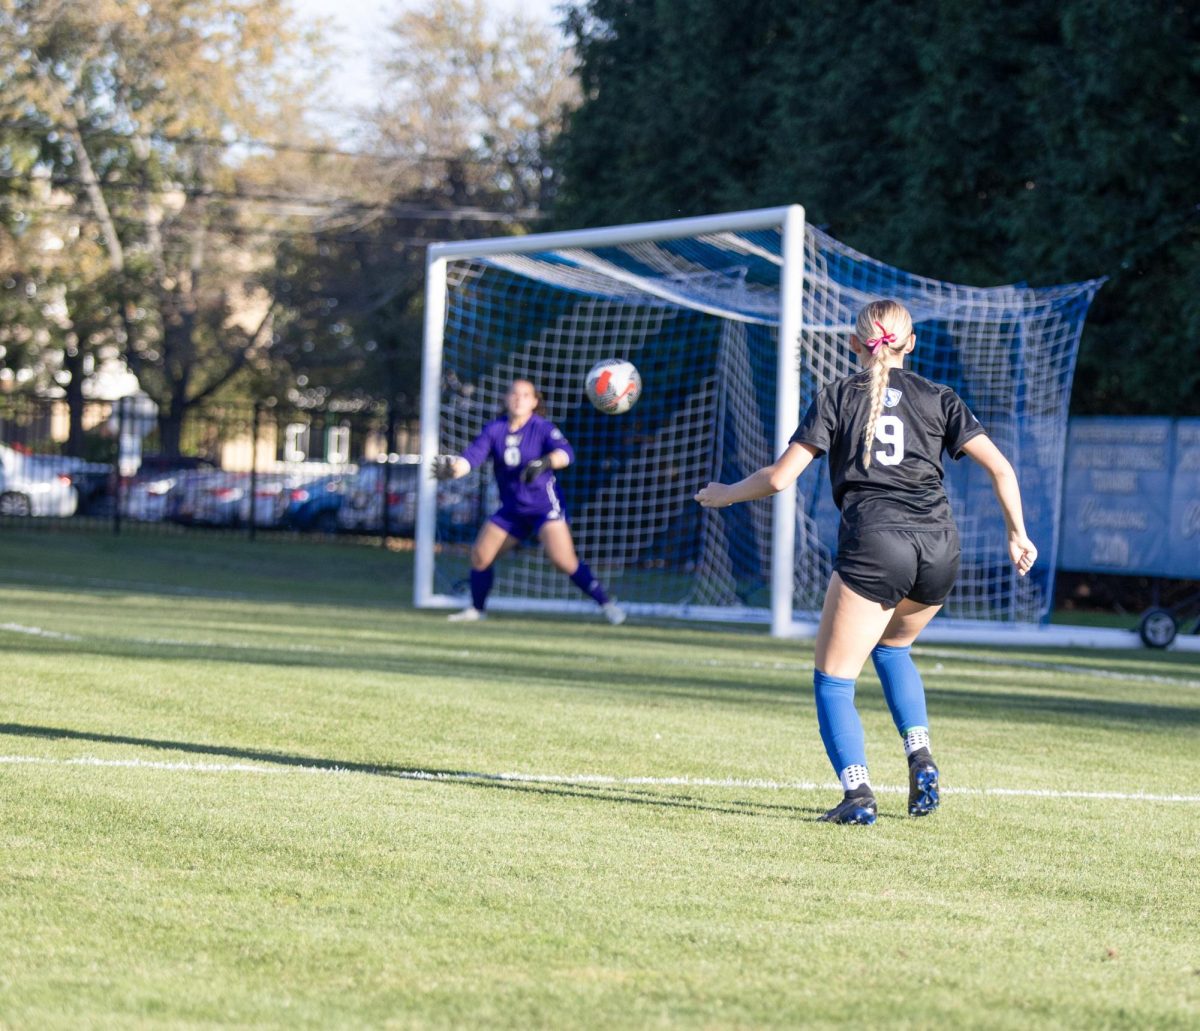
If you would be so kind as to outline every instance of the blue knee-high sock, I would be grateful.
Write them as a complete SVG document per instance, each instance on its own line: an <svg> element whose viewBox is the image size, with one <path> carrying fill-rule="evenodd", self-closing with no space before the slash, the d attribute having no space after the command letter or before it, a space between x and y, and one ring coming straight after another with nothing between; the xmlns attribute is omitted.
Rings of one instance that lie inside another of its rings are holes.
<svg viewBox="0 0 1200 1031"><path fill-rule="evenodd" d="M872 650L871 655L877 673L881 681L885 698L898 731L902 737L915 727L928 728L927 710L923 681L912 659L909 646L897 647L879 644Z"/></svg>
<svg viewBox="0 0 1200 1031"><path fill-rule="evenodd" d="M595 577L586 562L580 561L577 570L570 577L571 581L582 591L591 597L600 605L606 604L610 600L599 581Z"/></svg>
<svg viewBox="0 0 1200 1031"><path fill-rule="evenodd" d="M494 578L494 569L490 567L484 570L471 569L470 574L470 588L473 607L481 612L485 610L488 595L492 587Z"/></svg>
<svg viewBox="0 0 1200 1031"><path fill-rule="evenodd" d="M865 743L863 728L854 704L855 680L831 676L814 668L814 689L819 728L822 740L831 763L839 776L849 765L866 766Z"/></svg>

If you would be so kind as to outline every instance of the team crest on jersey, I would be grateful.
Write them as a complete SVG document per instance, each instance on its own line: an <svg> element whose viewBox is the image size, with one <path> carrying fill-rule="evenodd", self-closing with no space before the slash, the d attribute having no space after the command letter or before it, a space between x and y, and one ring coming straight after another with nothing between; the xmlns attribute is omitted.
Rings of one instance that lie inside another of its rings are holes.
<svg viewBox="0 0 1200 1031"><path fill-rule="evenodd" d="M902 391L890 387L885 389L884 402L885 408L893 408L897 406L901 399Z"/></svg>

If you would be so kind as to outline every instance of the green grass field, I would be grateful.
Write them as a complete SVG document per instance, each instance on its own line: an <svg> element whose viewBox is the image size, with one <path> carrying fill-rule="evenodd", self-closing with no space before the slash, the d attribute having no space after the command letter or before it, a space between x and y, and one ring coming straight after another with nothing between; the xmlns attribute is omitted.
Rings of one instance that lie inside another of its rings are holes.
<svg viewBox="0 0 1200 1031"><path fill-rule="evenodd" d="M809 643L773 641L761 630L503 616L469 627L409 606L410 557L375 548L199 538L5 532L0 542L0 629L5 671L0 696L0 1026L17 1028L178 1026L491 1028L776 1027L1196 1028L1200 1012L1200 656L1144 652L1024 652L941 646L922 649L935 749L946 786L942 810L923 821L905 817L902 754L872 672L858 687L881 814L874 828L841 828L813 822L839 796L815 730Z"/></svg>

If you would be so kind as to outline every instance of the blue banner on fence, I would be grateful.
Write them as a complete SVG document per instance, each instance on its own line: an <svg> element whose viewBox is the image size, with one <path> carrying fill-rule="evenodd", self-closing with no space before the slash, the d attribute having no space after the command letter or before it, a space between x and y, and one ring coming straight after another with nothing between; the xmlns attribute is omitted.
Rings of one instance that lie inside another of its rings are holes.
<svg viewBox="0 0 1200 1031"><path fill-rule="evenodd" d="M1193 578L1200 575L1200 420L1174 420L1167 418L1072 418L1069 429L1058 567L1070 570Z"/></svg>
<svg viewBox="0 0 1200 1031"><path fill-rule="evenodd" d="M1200 419L1183 419L1176 422L1173 457L1173 477L1171 490L1168 547L1171 569L1169 576L1200 580Z"/></svg>

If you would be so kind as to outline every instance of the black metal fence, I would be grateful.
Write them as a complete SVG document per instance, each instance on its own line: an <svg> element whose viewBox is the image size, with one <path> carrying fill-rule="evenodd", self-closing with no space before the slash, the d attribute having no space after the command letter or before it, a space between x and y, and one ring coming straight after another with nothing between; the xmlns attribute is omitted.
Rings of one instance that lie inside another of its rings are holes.
<svg viewBox="0 0 1200 1031"><path fill-rule="evenodd" d="M417 426L384 409L329 405L317 411L267 403L192 406L178 420L167 417L145 396L86 402L72 411L64 400L0 394L0 527L76 527L111 533L220 533L247 536L395 541L414 534L418 479ZM1056 581L1057 607L1135 614L1144 609L1167 609L1193 633L1200 633L1200 583L1060 571ZM466 544L486 516L486 495L451 481L438 486L437 537L440 544Z"/></svg>
<svg viewBox="0 0 1200 1031"><path fill-rule="evenodd" d="M117 533L132 529L178 533L195 527L244 534L273 533L405 537L414 531L419 467L416 426L383 409L299 409L270 403L194 406L175 419L144 396L86 402L72 411L64 400L11 396L0 397L0 525L88 524ZM479 523L476 501L448 490L438 499L442 537L467 540Z"/></svg>

